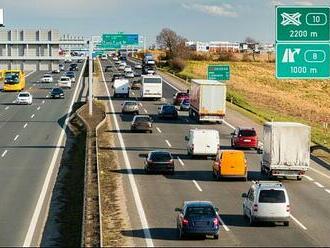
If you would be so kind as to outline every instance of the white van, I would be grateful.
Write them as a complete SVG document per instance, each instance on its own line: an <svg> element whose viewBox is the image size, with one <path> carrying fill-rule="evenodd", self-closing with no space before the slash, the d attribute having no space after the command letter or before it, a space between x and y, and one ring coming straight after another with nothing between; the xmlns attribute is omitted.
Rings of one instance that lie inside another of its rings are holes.
<svg viewBox="0 0 330 248"><path fill-rule="evenodd" d="M244 199L243 204L243 216L247 217L251 226L256 222L261 221L274 222L283 222L284 226L289 226L290 212L290 207L289 198L286 190L284 186L281 182L271 181L261 181L257 182L253 182L248 192L241 195Z"/></svg>
<svg viewBox="0 0 330 248"><path fill-rule="evenodd" d="M190 129L189 134L189 135L185 137L186 141L188 141L187 146L187 151L188 155L192 156L196 155L215 156L216 156L218 151L220 148L220 140L219 133L217 130L207 129Z"/></svg>
<svg viewBox="0 0 330 248"><path fill-rule="evenodd" d="M129 80L127 79L115 79L113 86L114 91L114 95L112 96L116 97L118 96L127 97L128 99L129 95Z"/></svg>

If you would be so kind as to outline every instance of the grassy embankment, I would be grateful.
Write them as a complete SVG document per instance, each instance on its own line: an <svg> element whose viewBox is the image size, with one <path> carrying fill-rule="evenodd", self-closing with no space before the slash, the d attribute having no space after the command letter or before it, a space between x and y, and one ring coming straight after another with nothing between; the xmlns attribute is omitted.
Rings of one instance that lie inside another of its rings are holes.
<svg viewBox="0 0 330 248"><path fill-rule="evenodd" d="M304 123L312 126L312 140L316 143L322 144L329 147L330 141L329 127L325 128L330 122L330 82L326 80L279 80L275 79L275 69L273 63L261 62L224 62L223 64L229 64L231 69L231 78L228 82L228 92L227 99L232 101L235 104L251 112L260 120L287 121L294 121ZM207 64L220 64L222 62L196 61L187 61L185 69L175 75L184 78L206 78Z"/></svg>

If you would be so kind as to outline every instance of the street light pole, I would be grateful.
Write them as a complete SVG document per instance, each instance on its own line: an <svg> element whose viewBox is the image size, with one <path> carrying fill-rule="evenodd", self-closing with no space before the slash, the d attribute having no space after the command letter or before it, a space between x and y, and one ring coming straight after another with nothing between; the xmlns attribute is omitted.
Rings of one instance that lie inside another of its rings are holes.
<svg viewBox="0 0 330 248"><path fill-rule="evenodd" d="M93 112L92 108L92 104L93 88L93 60L92 56L93 48L92 40L90 40L89 43L89 67L88 84L88 93L89 91L88 99L89 111L89 115L92 116Z"/></svg>

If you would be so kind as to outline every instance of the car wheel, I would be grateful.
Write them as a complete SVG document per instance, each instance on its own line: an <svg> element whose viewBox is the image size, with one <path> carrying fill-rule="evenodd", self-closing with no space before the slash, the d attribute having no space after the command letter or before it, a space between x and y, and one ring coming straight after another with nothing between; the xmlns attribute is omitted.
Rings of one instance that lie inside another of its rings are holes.
<svg viewBox="0 0 330 248"><path fill-rule="evenodd" d="M149 171L147 167L144 169L145 173L145 174L149 174Z"/></svg>
<svg viewBox="0 0 330 248"><path fill-rule="evenodd" d="M302 176L297 176L297 181L301 181L302 180Z"/></svg>
<svg viewBox="0 0 330 248"><path fill-rule="evenodd" d="M213 178L216 178L216 175L214 170L213 168L212 173Z"/></svg>
<svg viewBox="0 0 330 248"><path fill-rule="evenodd" d="M289 221L285 221L283 222L284 226L289 226Z"/></svg>
<svg viewBox="0 0 330 248"><path fill-rule="evenodd" d="M150 130L149 133L152 133L154 131Z"/></svg>
<svg viewBox="0 0 330 248"><path fill-rule="evenodd" d="M214 239L219 239L219 234L215 234L214 237Z"/></svg>
<svg viewBox="0 0 330 248"><path fill-rule="evenodd" d="M250 212L249 218L249 222L250 226L252 226L256 223L255 222L251 213Z"/></svg>
<svg viewBox="0 0 330 248"><path fill-rule="evenodd" d="M184 236L180 228L176 229L178 230L178 237L179 239L183 239Z"/></svg>
<svg viewBox="0 0 330 248"><path fill-rule="evenodd" d="M176 174L175 173L175 170L173 169L171 170L170 170L169 174L172 175Z"/></svg>

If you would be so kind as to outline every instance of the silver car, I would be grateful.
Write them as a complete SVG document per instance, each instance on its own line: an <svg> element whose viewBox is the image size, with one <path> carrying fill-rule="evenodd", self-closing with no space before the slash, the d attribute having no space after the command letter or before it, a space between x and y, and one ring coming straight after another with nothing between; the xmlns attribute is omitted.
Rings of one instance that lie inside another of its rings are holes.
<svg viewBox="0 0 330 248"><path fill-rule="evenodd" d="M134 101L126 101L121 105L123 106L122 109L122 113L130 113L137 114L138 116L139 112L139 106L138 102Z"/></svg>

